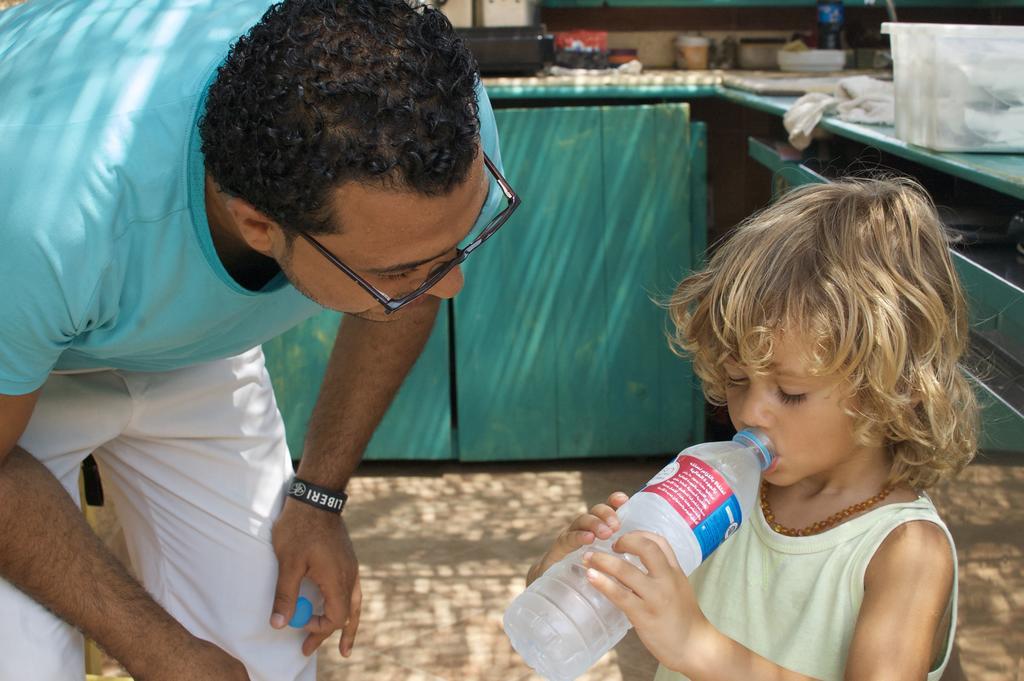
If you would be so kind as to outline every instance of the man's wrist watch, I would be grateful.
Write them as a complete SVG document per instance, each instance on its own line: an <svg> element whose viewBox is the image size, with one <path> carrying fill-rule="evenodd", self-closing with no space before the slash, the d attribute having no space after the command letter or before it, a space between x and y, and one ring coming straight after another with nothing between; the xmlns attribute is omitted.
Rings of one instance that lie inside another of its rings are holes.
<svg viewBox="0 0 1024 681"><path fill-rule="evenodd" d="M341 514L348 497L344 492L333 491L294 477L288 487L287 496L325 511Z"/></svg>

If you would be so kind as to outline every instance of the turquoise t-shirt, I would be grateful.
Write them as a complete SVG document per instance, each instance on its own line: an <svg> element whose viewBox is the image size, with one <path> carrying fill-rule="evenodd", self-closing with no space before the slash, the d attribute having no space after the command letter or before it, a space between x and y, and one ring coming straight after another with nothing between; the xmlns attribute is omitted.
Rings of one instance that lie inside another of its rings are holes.
<svg viewBox="0 0 1024 681"><path fill-rule="evenodd" d="M156 372L237 354L275 336L322 309L295 290L280 273L257 293L243 288L230 277L215 254L205 214L203 161L198 125L209 84L233 41L258 21L269 5L267 0L39 0L0 12L0 343L0 394L25 394L42 385L50 371L107 367ZM482 148L501 167L493 111L481 86L479 100ZM478 221L488 220L503 207L504 198L494 182Z"/></svg>

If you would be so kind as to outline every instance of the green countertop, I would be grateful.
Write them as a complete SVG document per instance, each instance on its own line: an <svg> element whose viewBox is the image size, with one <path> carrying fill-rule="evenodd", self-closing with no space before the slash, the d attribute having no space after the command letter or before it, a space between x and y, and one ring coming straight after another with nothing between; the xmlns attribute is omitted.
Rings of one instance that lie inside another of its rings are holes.
<svg viewBox="0 0 1024 681"><path fill-rule="evenodd" d="M961 153L936 152L898 140L893 126L865 125L846 122L833 116L825 116L819 124L821 128L926 166L1024 200L1024 154ZM764 111L782 116L797 98L758 95L730 88L720 87L717 94L730 101Z"/></svg>
<svg viewBox="0 0 1024 681"><path fill-rule="evenodd" d="M592 76L495 77L483 79L489 96L494 100L549 99L605 99L609 98L634 99L685 99L718 96L722 72L714 71L693 72L666 70L652 70L639 74L619 74L604 76Z"/></svg>
<svg viewBox="0 0 1024 681"><path fill-rule="evenodd" d="M721 85L721 72L654 71L632 76L485 78L484 83L491 98L498 101L540 99L687 99L716 96L741 105L782 116L797 97L759 95ZM892 126L870 126L845 122L833 116L825 116L819 124L821 128L898 156L1020 199L1024 199L1024 154L986 154L936 152L898 140Z"/></svg>

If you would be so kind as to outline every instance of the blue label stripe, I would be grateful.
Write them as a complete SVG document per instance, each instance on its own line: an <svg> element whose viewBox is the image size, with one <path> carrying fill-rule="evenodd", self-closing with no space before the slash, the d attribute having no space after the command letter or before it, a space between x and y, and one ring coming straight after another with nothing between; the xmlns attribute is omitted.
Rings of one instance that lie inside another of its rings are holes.
<svg viewBox="0 0 1024 681"><path fill-rule="evenodd" d="M742 512L736 496L732 494L712 512L693 530L701 548L702 560L706 560L721 543L738 529L742 521Z"/></svg>

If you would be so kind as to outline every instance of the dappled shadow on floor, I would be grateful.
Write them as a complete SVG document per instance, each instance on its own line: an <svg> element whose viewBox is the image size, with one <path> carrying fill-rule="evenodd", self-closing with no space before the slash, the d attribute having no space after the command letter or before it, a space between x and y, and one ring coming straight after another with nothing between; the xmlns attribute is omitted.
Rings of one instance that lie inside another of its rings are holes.
<svg viewBox="0 0 1024 681"><path fill-rule="evenodd" d="M987 457L982 455L964 471L958 479L944 485L931 495L954 535L958 551L960 600L959 627L957 639L964 676L971 681L1024 679L1024 459L1019 454Z"/></svg>

